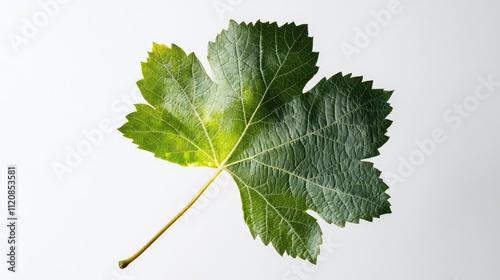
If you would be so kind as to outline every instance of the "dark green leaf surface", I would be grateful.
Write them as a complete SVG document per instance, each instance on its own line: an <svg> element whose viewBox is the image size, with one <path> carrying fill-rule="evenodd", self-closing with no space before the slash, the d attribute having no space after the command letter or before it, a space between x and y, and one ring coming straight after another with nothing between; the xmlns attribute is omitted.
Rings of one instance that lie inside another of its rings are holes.
<svg viewBox="0 0 500 280"><path fill-rule="evenodd" d="M316 262L321 242L321 230L315 219L305 211L311 209L327 222L342 226L347 222L357 222L361 219L369 220L391 211L386 192L387 187L379 177L380 173L371 163L361 160L378 155L378 148L388 140L385 134L390 124L386 117L392 109L387 102L392 92L372 88L371 82L363 82L361 77L338 74L322 80L308 92L303 93L304 86L317 71L316 63L318 55L312 51L312 38L308 37L307 26L291 24L280 26L274 23L238 24L232 20L229 29L221 32L209 46L208 57L214 78L209 77L194 54L187 55L178 47L155 44L146 62L142 64L144 79L137 83L149 105L139 103L119 130L142 149L153 152L157 157L185 166L206 166L226 170L234 179L240 190L245 220L254 238L259 236L265 244L272 243L278 252Z"/></svg>

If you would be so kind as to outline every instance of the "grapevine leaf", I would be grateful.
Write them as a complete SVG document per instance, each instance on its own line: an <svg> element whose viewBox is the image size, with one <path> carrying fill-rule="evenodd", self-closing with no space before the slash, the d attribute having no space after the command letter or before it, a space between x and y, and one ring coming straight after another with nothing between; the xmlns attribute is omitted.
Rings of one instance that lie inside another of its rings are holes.
<svg viewBox="0 0 500 280"><path fill-rule="evenodd" d="M143 79L137 83L148 104L136 104L136 111L127 116L128 121L119 130L142 149L152 152L158 157L185 166L205 166L227 171L236 182L241 196L244 218L254 239L259 236L266 245L271 243L279 253L316 262L321 242L321 230L316 220L307 210L315 212L325 221L342 227L348 222L357 223L360 219L369 220L390 212L386 184L379 178L380 172L364 159L378 155L378 149L389 139L385 134L391 122L385 118L391 111L388 100L392 92L373 88L371 82L363 82L362 78L338 73L328 79L324 78L308 92L303 93L304 85L316 74L318 54L312 51L313 43L305 25L267 23L241 24L231 21L227 30L223 30L208 47L208 58L214 77L209 77L194 54L186 54L180 47L155 44L146 62L142 63Z"/></svg>

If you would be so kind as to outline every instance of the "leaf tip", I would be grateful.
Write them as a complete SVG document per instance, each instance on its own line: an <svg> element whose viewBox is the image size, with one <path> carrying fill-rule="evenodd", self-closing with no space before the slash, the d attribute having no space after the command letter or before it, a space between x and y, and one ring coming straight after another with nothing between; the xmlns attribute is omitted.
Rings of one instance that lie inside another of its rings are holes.
<svg viewBox="0 0 500 280"><path fill-rule="evenodd" d="M159 43L153 42L152 45L152 50L155 51L159 50L161 48L166 47L166 45Z"/></svg>

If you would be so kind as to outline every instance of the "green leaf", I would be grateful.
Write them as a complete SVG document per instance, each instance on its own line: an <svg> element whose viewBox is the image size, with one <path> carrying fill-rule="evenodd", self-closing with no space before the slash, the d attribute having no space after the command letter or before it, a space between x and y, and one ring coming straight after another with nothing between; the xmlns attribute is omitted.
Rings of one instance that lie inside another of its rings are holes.
<svg viewBox="0 0 500 280"><path fill-rule="evenodd" d="M136 104L136 111L127 116L128 121L119 130L142 149L153 152L155 156L184 166L207 166L227 171L235 180L241 195L244 218L254 239L259 236L266 245L271 243L279 253L316 262L321 242L321 230L315 218L305 211L314 211L324 220L342 227L347 222L357 223L361 219L370 220L391 211L386 192L387 187L379 177L380 173L372 164L362 160L378 155L378 148L387 141L386 131L391 122L385 118L391 111L388 100L392 92L372 88L372 82L363 82L361 77L337 74L328 79L323 79L308 92L303 93L304 86L317 72L316 62L319 55L312 51L313 43L305 25L267 23L241 24L231 21L228 30L223 30L209 46L208 57L214 76L209 77L194 54L187 55L180 47L154 44L146 63L142 63L143 79L137 83L148 104Z"/></svg>

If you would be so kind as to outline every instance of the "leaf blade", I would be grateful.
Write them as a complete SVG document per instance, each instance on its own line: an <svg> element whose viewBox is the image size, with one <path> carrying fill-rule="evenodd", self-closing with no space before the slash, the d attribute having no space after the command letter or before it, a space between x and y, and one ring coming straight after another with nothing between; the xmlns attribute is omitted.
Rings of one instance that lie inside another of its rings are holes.
<svg viewBox="0 0 500 280"><path fill-rule="evenodd" d="M240 150L228 164L227 169L240 178L245 178L246 185L255 185L270 197L289 192L289 199L296 203L295 207L305 214L308 209L317 213L326 221L343 227L347 221L356 223L361 219L369 220L391 211L386 192L387 187L379 177L380 173L371 164L360 160L377 154L380 146L387 141L385 118L391 109L386 102L390 94L386 92L371 89L371 84L361 82L361 78L353 78L339 74L328 80L322 80L309 92L292 100L275 115L269 117L268 124L249 140L254 142L251 150ZM253 235L268 236L267 231L249 224ZM349 84L350 94L337 90L339 86ZM270 240L279 244L279 233ZM246 188L240 184L240 193ZM345 104L335 105L343 99ZM243 204L248 203L242 195ZM260 177L251 175L260 173Z"/></svg>
<svg viewBox="0 0 500 280"><path fill-rule="evenodd" d="M277 252L316 262L321 242L321 230L315 218L305 211L312 210L326 221L342 227L348 222L358 223L360 219L371 220L391 211L385 184L379 177L381 172L365 159L378 155L378 148L389 139L385 134L391 122L386 118L392 109L388 103L391 92L372 88L372 82L363 82L361 77L353 77L339 73L328 79L323 79L307 93L302 92L305 85L318 70L316 63L319 54L312 51L312 40L305 25L267 23L241 24L231 21L228 29L221 32L214 42L209 43L208 57L214 76L210 79L194 54L186 55L180 47L155 44L143 69L144 79L137 83L149 105L138 105L120 130L142 149L153 152L156 156L184 166L206 166L227 170L234 179L240 191L244 217L253 237L259 236L266 245L272 243Z"/></svg>

